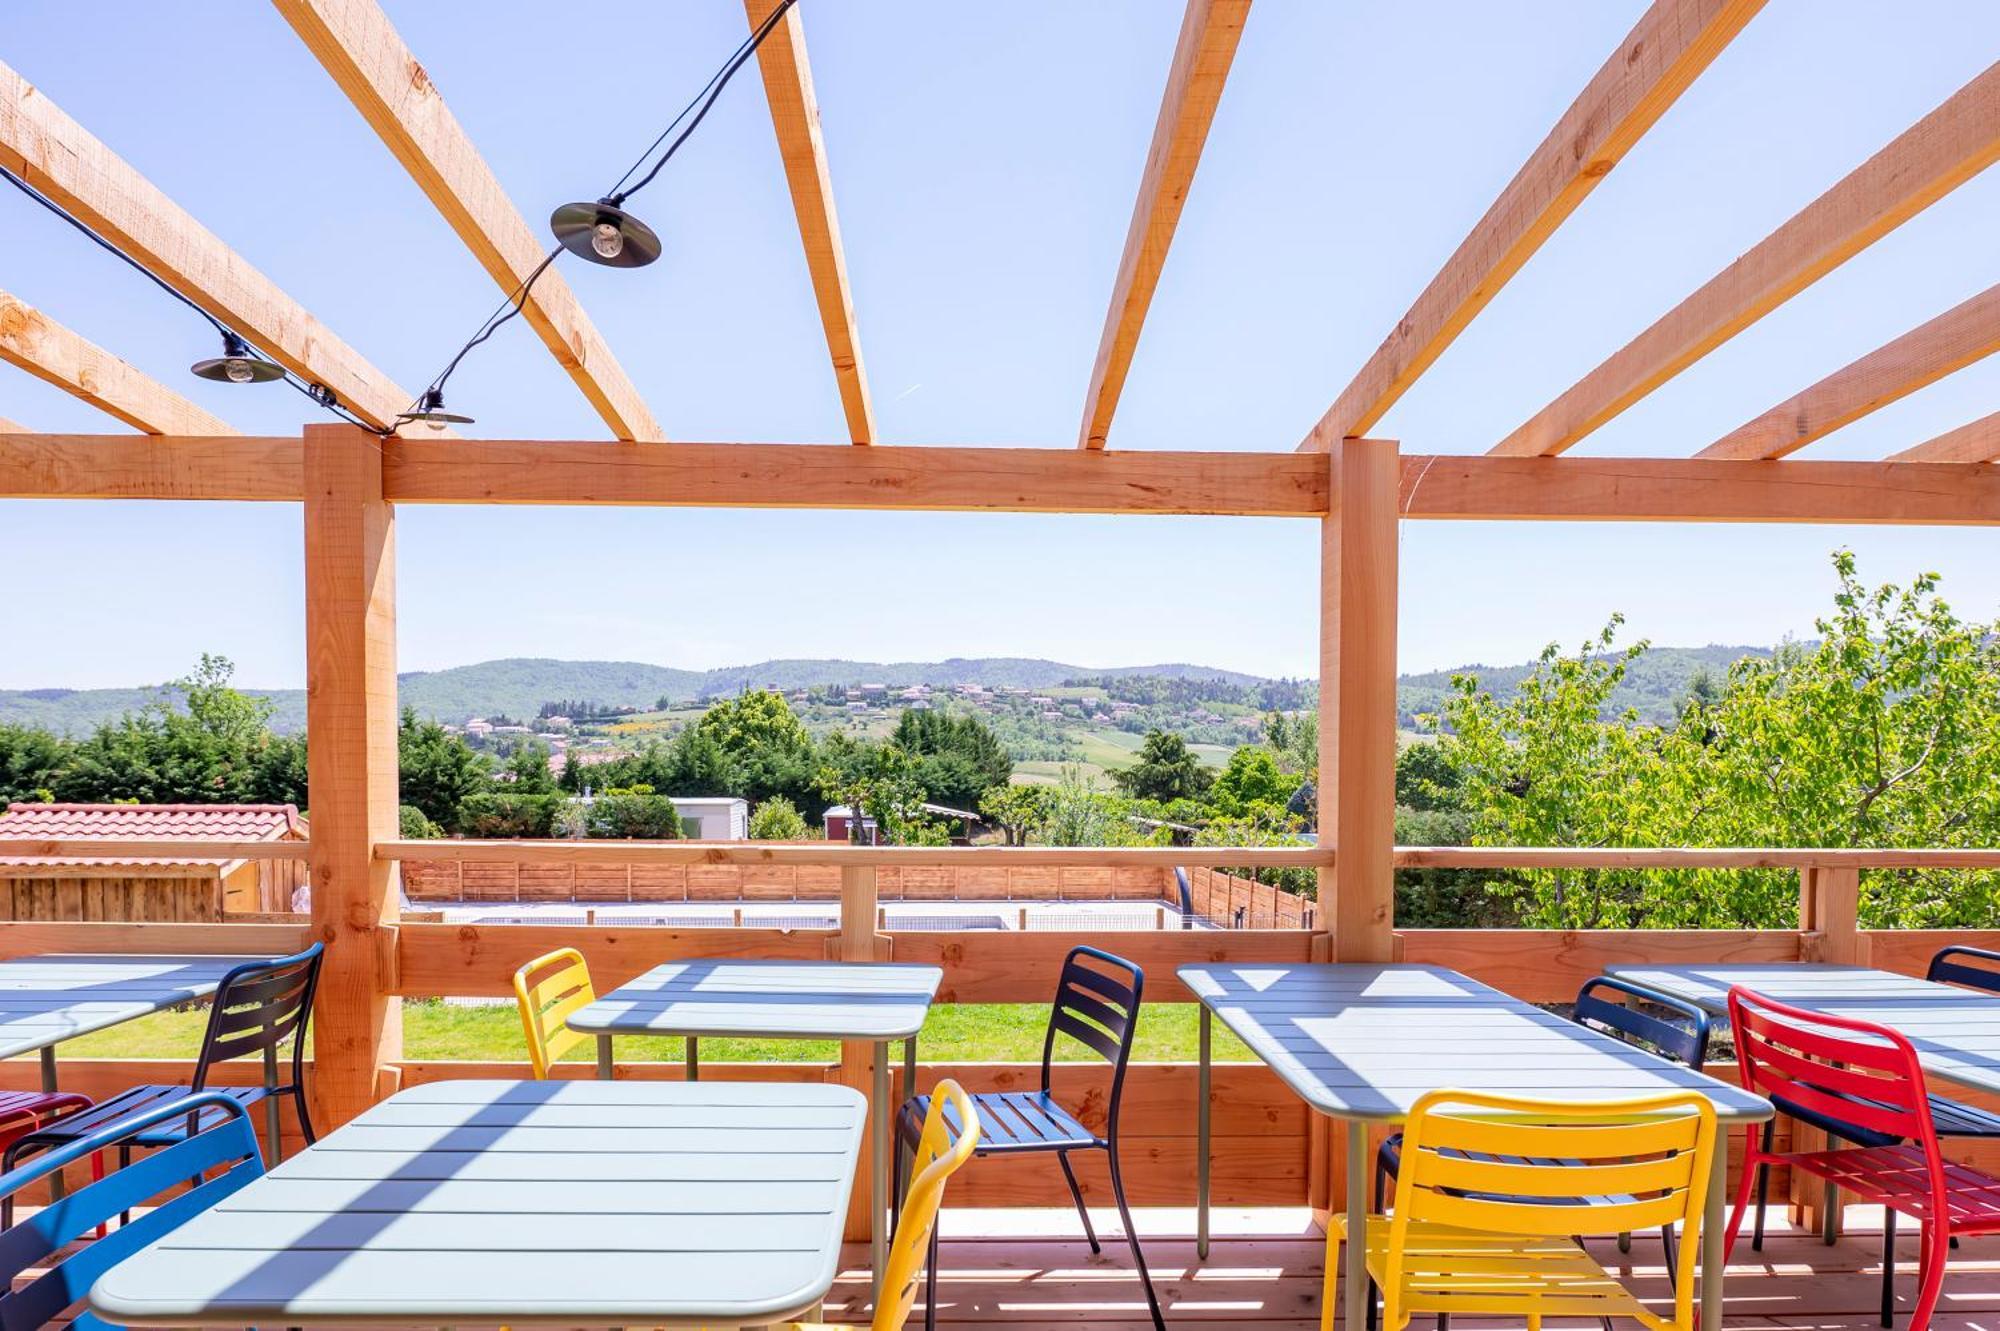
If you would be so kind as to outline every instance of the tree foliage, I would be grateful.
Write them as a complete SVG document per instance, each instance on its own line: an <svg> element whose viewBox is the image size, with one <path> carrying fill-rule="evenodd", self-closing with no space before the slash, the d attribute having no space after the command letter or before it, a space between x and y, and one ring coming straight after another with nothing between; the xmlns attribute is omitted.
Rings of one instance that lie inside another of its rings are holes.
<svg viewBox="0 0 2000 1331"><path fill-rule="evenodd" d="M1205 769L1180 735L1159 729L1147 731L1134 766L1111 773L1112 779L1125 793L1136 798L1167 802L1184 798L1197 798L1205 794L1213 780L1213 774Z"/></svg>

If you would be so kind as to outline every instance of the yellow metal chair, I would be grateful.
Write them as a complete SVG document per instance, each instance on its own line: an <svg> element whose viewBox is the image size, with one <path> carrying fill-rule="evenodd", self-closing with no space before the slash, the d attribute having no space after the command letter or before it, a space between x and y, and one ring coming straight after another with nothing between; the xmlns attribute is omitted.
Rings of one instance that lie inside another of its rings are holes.
<svg viewBox="0 0 2000 1331"><path fill-rule="evenodd" d="M514 973L513 983L535 1079L547 1079L551 1065L589 1037L567 1027L567 1018L596 999L585 958L575 948L562 948L532 960Z"/></svg>
<svg viewBox="0 0 2000 1331"><path fill-rule="evenodd" d="M1448 1090L1430 1093L1416 1103L1406 1128L1393 1214L1368 1218L1367 1269L1383 1292L1385 1329L1401 1331L1417 1313L1523 1316L1532 1331L1547 1317L1630 1317L1653 1331L1695 1331L1694 1282L1701 1218L1716 1137L1715 1109L1704 1096L1690 1092L1588 1105ZM1646 1230L1677 1222L1684 1226L1674 1284L1673 1315L1662 1318L1646 1308L1570 1237ZM1321 1328L1332 1328L1344 1218L1336 1216L1329 1230ZM1559 1164L1510 1163L1501 1157L1560 1160Z"/></svg>

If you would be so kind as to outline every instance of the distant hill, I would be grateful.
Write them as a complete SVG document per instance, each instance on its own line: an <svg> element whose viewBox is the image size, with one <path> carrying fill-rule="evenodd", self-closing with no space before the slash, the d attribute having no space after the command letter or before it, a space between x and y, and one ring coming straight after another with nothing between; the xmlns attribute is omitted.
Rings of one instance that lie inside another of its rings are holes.
<svg viewBox="0 0 2000 1331"><path fill-rule="evenodd" d="M978 683L988 687L1049 688L1083 675L1147 676L1210 679L1245 685L1263 682L1252 675L1182 662L1101 669L1032 658L955 658L943 661L885 663L824 659L779 660L706 671L692 671L643 663L510 658L431 672L409 672L398 677L401 702L427 717L454 723L485 715L533 716L543 703L555 699L579 699L649 708L661 697L689 700L728 695L753 686L789 689L838 684L943 685ZM145 707L160 696L157 688L77 689L0 690L0 722L31 724L77 735L121 714ZM304 728L304 690L246 690L273 700L275 728L289 732Z"/></svg>
<svg viewBox="0 0 2000 1331"><path fill-rule="evenodd" d="M1676 701L1684 695L1691 680L1704 669L1721 678L1737 660L1771 656L1771 649L1746 646L1711 645L1697 648L1653 647L1632 662L1622 683L1609 699L1613 714L1633 709L1643 722L1664 723L1673 720ZM1437 712L1451 691L1451 677L1465 673L1479 678L1482 688L1501 696L1511 693L1532 670L1534 662L1507 666L1467 665L1448 670L1401 676L1398 688L1399 721L1407 725L1415 715Z"/></svg>

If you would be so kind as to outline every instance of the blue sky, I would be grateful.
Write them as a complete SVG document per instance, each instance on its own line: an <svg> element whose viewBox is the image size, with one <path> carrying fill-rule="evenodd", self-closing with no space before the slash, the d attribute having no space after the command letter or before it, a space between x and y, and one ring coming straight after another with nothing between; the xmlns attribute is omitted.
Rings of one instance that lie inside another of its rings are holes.
<svg viewBox="0 0 2000 1331"><path fill-rule="evenodd" d="M1044 655L1090 665L1185 659L1273 674L1310 672L1317 625L1314 525L1271 520L412 508L399 514L401 667L422 670L504 655L611 657L702 668L778 656ZM1639 0L1370 4L1261 0L1253 11L1111 437L1120 448L1287 449L1311 425L1637 17ZM803 0L808 37L880 435L886 443L1070 446L1181 12L1173 0L961 6L903 0ZM1426 452L1480 452L2000 55L2000 7L1987 0L1774 0L1376 431ZM430 378L499 293L269 6L15 0L0 10L4 58L406 387ZM1991 530L1406 524L1400 654L1406 669L1525 658L1547 640L1579 641L1615 609L1659 643L1760 642L1803 631L1828 599L1830 549L1850 543L1871 580L1935 569L1963 613L2000 612L2000 544ZM760 84L747 70L688 147L633 206L663 233L667 257L636 273L567 264L567 276L670 435L688 440L838 441L843 425ZM297 685L303 675L299 516L287 506L0 503L0 564L10 570L0 687L125 684L180 674L203 649L228 654L248 684ZM600 192L742 36L736 0L621 7L610 25L501 0L387 0L390 13L525 214ZM1685 455L1847 361L2000 280L2000 171L1987 171L1581 444L1591 454ZM214 351L204 324L18 197L0 196L4 287L250 432L296 430L303 400L281 388L235 389L191 379L185 365ZM466 363L449 396L490 435L603 438L602 425L531 333L517 322ZM2000 393L2000 358L1954 375L1813 447L1810 457L1877 457L1991 411ZM3 369L0 413L40 430L117 431L116 422L13 369Z"/></svg>

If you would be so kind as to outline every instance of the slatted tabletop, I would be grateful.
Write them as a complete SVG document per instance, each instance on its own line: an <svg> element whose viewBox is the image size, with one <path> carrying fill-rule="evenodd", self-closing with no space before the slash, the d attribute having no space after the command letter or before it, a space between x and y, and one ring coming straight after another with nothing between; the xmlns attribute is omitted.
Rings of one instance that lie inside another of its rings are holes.
<svg viewBox="0 0 2000 1331"><path fill-rule="evenodd" d="M607 994L568 1018L571 1029L597 1035L689 1035L700 1037L835 1038L882 1041L916 1036L943 977L939 967L913 964L764 961L688 961L662 964Z"/></svg>
<svg viewBox="0 0 2000 1331"><path fill-rule="evenodd" d="M865 1112L864 1098L850 1088L819 1084L451 1081L411 1088L377 1105L101 1278L89 1296L93 1309L112 1322L139 1325L526 1322L578 1325L741 1325L785 1320L812 1308L832 1286Z"/></svg>
<svg viewBox="0 0 2000 1331"><path fill-rule="evenodd" d="M203 1000L212 995L226 971L257 958L235 955L131 955L55 954L0 960L0 1057L10 1057L50 1048L61 1042L177 1005Z"/></svg>
<svg viewBox="0 0 2000 1331"><path fill-rule="evenodd" d="M1822 1014L1866 1020L1889 1026L1910 1038L1926 1071L1963 1087L2000 1093L2000 996L1870 968L1820 963L1612 967L1612 973L1634 984L1682 997L1717 1015L1727 1015L1727 990L1736 983L1781 1002Z"/></svg>
<svg viewBox="0 0 2000 1331"><path fill-rule="evenodd" d="M1691 1089L1709 1097L1723 1122L1762 1121L1773 1112L1767 1102L1727 1084L1641 1051L1445 968L1426 965L1312 964L1259 966L1185 965L1176 973L1204 1004L1313 1108L1330 1116L1373 1122L1400 1122L1421 1094L1440 1088L1557 1096L1579 1102Z"/></svg>

